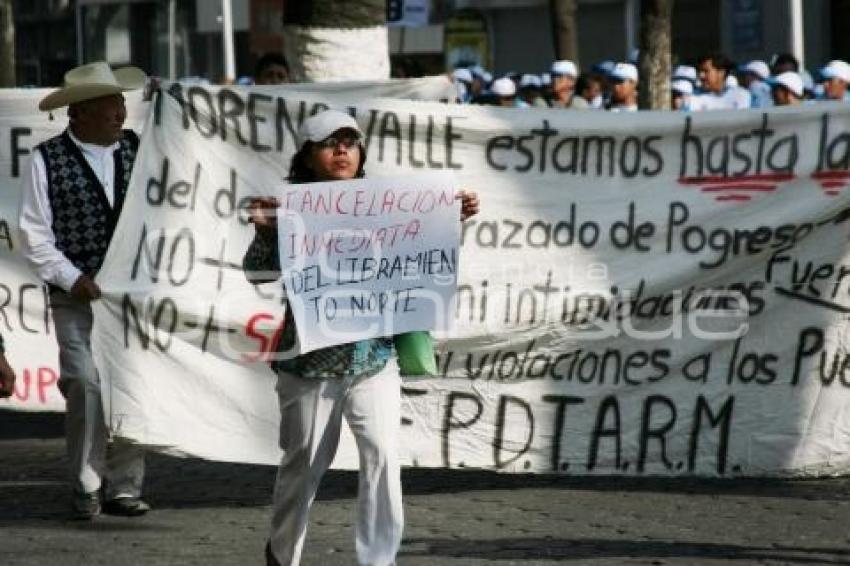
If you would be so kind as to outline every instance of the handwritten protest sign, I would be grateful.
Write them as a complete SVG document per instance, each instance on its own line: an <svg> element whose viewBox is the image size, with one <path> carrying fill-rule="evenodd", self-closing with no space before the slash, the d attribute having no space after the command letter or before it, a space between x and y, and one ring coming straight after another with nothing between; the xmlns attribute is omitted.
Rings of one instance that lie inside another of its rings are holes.
<svg viewBox="0 0 850 566"><path fill-rule="evenodd" d="M293 310L301 353L333 345L416 330L448 330L453 317L458 262L460 204L456 197L454 176L444 173L429 173L397 178L294 185L283 194L278 212L279 252L288 302Z"/></svg>

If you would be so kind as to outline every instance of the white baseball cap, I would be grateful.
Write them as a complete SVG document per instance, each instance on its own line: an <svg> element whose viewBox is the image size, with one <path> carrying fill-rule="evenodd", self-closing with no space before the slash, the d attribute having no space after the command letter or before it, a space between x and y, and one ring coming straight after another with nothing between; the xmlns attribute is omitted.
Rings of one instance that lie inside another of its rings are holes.
<svg viewBox="0 0 850 566"><path fill-rule="evenodd" d="M566 75L576 78L578 75L578 70L576 65L574 62L567 60L560 60L553 62L550 71L552 75Z"/></svg>
<svg viewBox="0 0 850 566"><path fill-rule="evenodd" d="M675 80L686 80L692 83L696 83L698 78L697 71L693 66L685 65L678 65L674 70L672 77Z"/></svg>
<svg viewBox="0 0 850 566"><path fill-rule="evenodd" d="M771 74L770 69L766 62L759 60L752 60L741 68L742 71L756 75L759 79L764 80L768 79Z"/></svg>
<svg viewBox="0 0 850 566"><path fill-rule="evenodd" d="M507 77L503 77L495 80L491 86L491 92L495 95L501 97L510 97L516 95L516 86L513 80Z"/></svg>
<svg viewBox="0 0 850 566"><path fill-rule="evenodd" d="M680 94L689 95L693 94L694 90L693 83L686 79L677 79L672 81L671 86L671 90Z"/></svg>
<svg viewBox="0 0 850 566"><path fill-rule="evenodd" d="M622 62L615 65L610 74L612 78L620 80L630 80L638 83L638 71L634 64L628 63L622 63Z"/></svg>
<svg viewBox="0 0 850 566"><path fill-rule="evenodd" d="M825 67L821 69L821 75L826 79L831 79L836 78L848 83L850 83L850 64L842 60L832 60Z"/></svg>
<svg viewBox="0 0 850 566"><path fill-rule="evenodd" d="M773 77L769 81L769 83L774 86L781 86L787 89L798 98L802 98L804 93L804 83L802 78L798 73L791 71L787 71Z"/></svg>
<svg viewBox="0 0 850 566"><path fill-rule="evenodd" d="M335 110L325 110L305 120L298 129L297 138L300 149L308 141L315 142L319 142L327 138L339 130L344 129L349 129L353 130L362 138L363 134L355 120L349 114Z"/></svg>

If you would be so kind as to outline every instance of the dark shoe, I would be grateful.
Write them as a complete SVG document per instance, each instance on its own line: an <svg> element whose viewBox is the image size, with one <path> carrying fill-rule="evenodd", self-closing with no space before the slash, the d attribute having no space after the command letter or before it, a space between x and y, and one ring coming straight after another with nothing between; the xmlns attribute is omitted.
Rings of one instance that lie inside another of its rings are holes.
<svg viewBox="0 0 850 566"><path fill-rule="evenodd" d="M101 507L98 492L87 493L74 491L71 505L72 509L71 513L73 519L80 520L91 520L101 512Z"/></svg>
<svg viewBox="0 0 850 566"><path fill-rule="evenodd" d="M150 506L145 502L139 498L129 497L119 497L105 502L103 505L103 512L107 514L129 517L133 517L143 515L150 510Z"/></svg>
<svg viewBox="0 0 850 566"><path fill-rule="evenodd" d="M273 554L271 548L270 541L266 544L265 550L266 566L281 566L281 565Z"/></svg>

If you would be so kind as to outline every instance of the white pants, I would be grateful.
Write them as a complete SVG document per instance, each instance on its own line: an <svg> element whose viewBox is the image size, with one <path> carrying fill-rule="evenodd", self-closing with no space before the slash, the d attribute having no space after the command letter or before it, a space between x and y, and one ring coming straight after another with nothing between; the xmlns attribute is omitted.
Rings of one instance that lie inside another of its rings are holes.
<svg viewBox="0 0 850 566"><path fill-rule="evenodd" d="M51 295L51 305L60 355L60 377L58 385L66 401L65 435L72 482L75 491L90 493L100 490L104 479L106 500L118 497L140 497L144 472L144 456L141 450L127 443L119 442L109 443L102 403L99 377L92 358L90 338L93 321L92 312L89 303L78 301L61 292L53 291Z"/></svg>
<svg viewBox="0 0 850 566"><path fill-rule="evenodd" d="M322 477L333 461L339 441L342 418L346 420L356 440L359 456L359 476L356 530L356 551L358 564L378 566L392 565L401 542L403 517L398 446L400 424L401 382L396 362L392 358L385 369L372 377L313 380L280 373L278 378L281 418L280 445L284 452L275 484L270 548L281 565L297 565L300 560L306 533L309 510Z"/></svg>

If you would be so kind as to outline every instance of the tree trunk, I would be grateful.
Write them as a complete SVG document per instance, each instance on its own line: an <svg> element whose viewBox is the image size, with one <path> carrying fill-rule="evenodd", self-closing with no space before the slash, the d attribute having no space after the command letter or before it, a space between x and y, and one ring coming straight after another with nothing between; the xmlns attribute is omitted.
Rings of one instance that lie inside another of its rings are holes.
<svg viewBox="0 0 850 566"><path fill-rule="evenodd" d="M0 87L14 87L16 83L15 48L15 30L13 16L13 0L0 0Z"/></svg>
<svg viewBox="0 0 850 566"><path fill-rule="evenodd" d="M671 23L674 0L641 0L640 51L640 70L639 105L640 109L667 110L671 108L670 76L671 72Z"/></svg>
<svg viewBox="0 0 850 566"><path fill-rule="evenodd" d="M576 18L577 0L549 0L550 12L553 28L553 38L556 60L566 59L578 63L579 59L578 38L578 32Z"/></svg>
<svg viewBox="0 0 850 566"><path fill-rule="evenodd" d="M388 79L390 74L388 34L386 26L386 0L300 0L296 2L286 2L284 13L284 49L294 78L298 81L315 82L341 80L373 80Z"/></svg>

